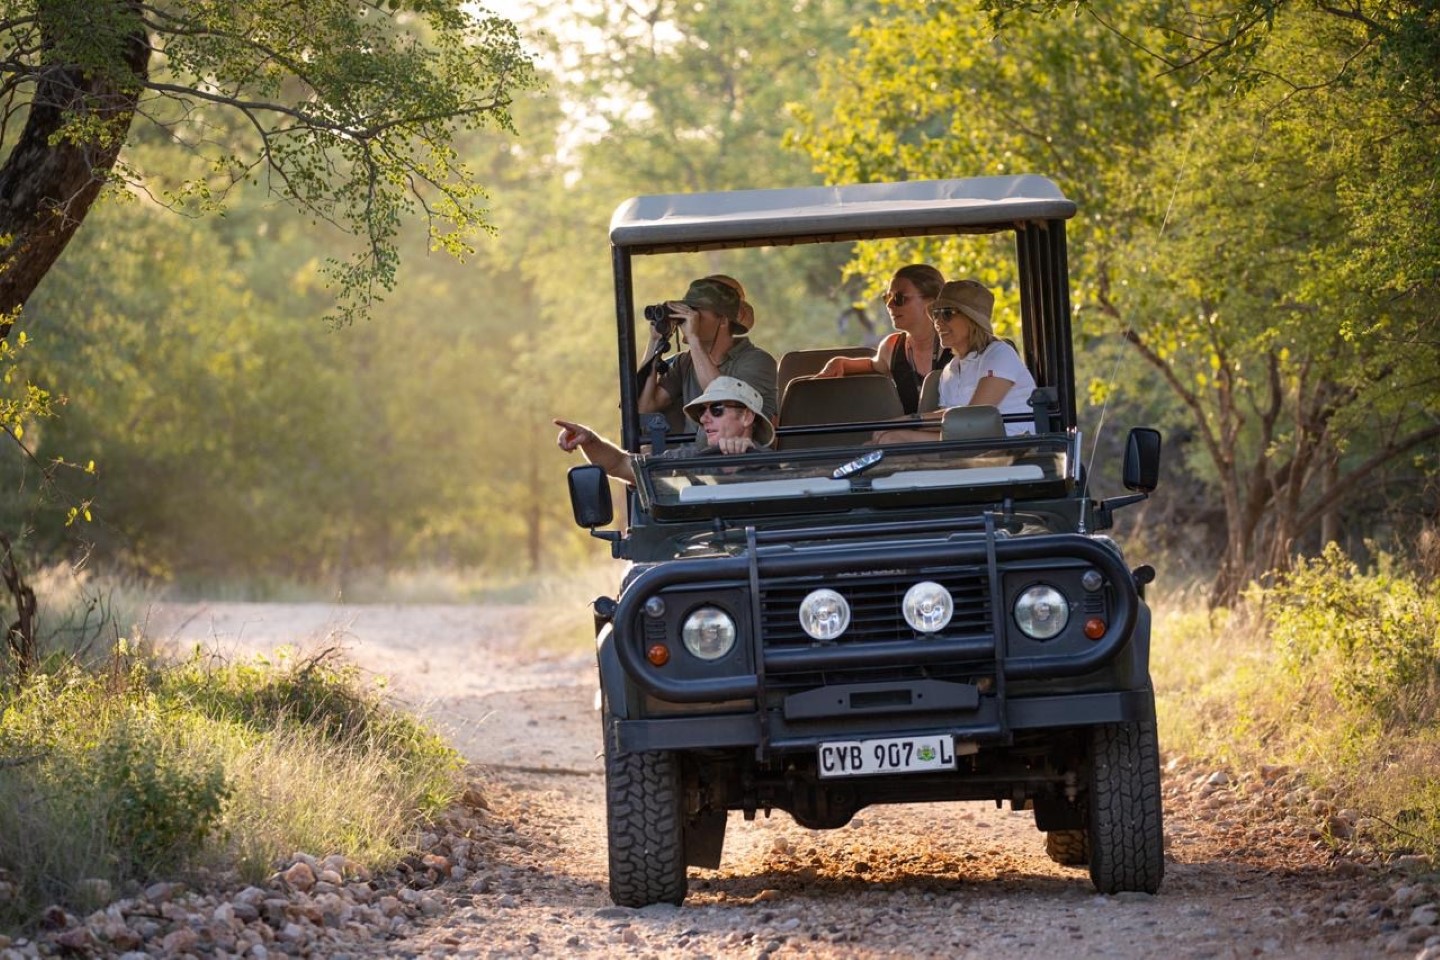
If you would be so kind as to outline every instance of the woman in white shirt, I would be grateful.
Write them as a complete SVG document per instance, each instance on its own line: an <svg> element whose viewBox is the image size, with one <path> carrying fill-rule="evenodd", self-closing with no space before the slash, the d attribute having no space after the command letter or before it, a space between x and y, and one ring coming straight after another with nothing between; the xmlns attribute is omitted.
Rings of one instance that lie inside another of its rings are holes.
<svg viewBox="0 0 1440 960"><path fill-rule="evenodd" d="M1033 377L1011 344L995 337L991 320L994 296L984 285L974 280L948 281L928 307L941 346L953 352L953 358L942 370L939 387L939 410L925 415L926 419L939 418L945 408L969 405L989 405L997 407L1002 414L1030 413L1029 399L1036 386ZM876 441L887 443L934 439L937 434L916 430L892 430L876 435ZM1033 424L1028 422L1006 423L1006 432L1011 435L1033 432Z"/></svg>

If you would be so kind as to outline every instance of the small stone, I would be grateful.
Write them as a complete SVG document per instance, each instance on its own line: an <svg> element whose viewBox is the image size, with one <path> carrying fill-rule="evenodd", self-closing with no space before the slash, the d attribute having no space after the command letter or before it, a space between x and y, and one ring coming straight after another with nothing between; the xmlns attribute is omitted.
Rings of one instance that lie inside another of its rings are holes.
<svg viewBox="0 0 1440 960"><path fill-rule="evenodd" d="M1206 777L1204 782L1208 785L1213 786L1226 786L1232 781L1228 774L1220 770L1216 770Z"/></svg>
<svg viewBox="0 0 1440 960"><path fill-rule="evenodd" d="M166 954L173 955L192 952L199 941L199 936L194 930L187 927L182 927L171 932L161 939L161 947Z"/></svg>
<svg viewBox="0 0 1440 960"><path fill-rule="evenodd" d="M1434 903L1430 903L1418 907L1412 911L1409 920L1410 926L1433 927L1440 923L1440 911Z"/></svg>
<svg viewBox="0 0 1440 960"><path fill-rule="evenodd" d="M175 892L173 884L160 882L145 888L144 895L146 899L152 903L163 903L172 900Z"/></svg>
<svg viewBox="0 0 1440 960"><path fill-rule="evenodd" d="M53 939L54 943L65 949L76 952L87 952L95 946L95 939L92 933L86 927L79 927L58 933Z"/></svg>
<svg viewBox="0 0 1440 960"><path fill-rule="evenodd" d="M316 882L315 872L309 864L302 861L294 864L282 874L282 879L293 889L304 892L313 888Z"/></svg>
<svg viewBox="0 0 1440 960"><path fill-rule="evenodd" d="M42 925L47 928L56 930L68 928L77 922L74 917L58 905L51 905L43 911L41 919Z"/></svg>
<svg viewBox="0 0 1440 960"><path fill-rule="evenodd" d="M317 881L325 883L338 887L344 883L342 873L331 869L323 869L318 873Z"/></svg>

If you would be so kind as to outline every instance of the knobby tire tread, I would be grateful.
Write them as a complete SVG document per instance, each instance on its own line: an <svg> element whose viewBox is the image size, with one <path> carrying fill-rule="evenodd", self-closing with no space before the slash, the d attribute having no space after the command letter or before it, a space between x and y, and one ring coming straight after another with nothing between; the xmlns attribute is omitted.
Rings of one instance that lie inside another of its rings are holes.
<svg viewBox="0 0 1440 960"><path fill-rule="evenodd" d="M1107 894L1130 891L1157 893L1164 874L1163 823L1158 742L1154 720L1143 722L1109 724L1096 727L1093 732L1089 827L1091 880L1098 891Z"/></svg>
<svg viewBox="0 0 1440 960"><path fill-rule="evenodd" d="M687 891L683 822L677 758L669 752L642 752L616 756L606 753L606 780L610 895L618 906L639 907L657 903L681 904Z"/></svg>

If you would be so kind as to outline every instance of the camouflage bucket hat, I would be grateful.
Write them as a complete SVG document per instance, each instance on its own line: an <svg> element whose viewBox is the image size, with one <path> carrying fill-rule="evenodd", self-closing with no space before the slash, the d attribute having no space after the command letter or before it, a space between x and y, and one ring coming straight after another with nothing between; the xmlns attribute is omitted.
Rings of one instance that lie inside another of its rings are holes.
<svg viewBox="0 0 1440 960"><path fill-rule="evenodd" d="M769 420L763 415L763 401L759 392L751 385L734 377L720 376L714 379L703 393L684 406L685 414L698 424L703 406L715 402L738 402L756 415L752 427L752 438L758 446L768 447L773 439L774 432Z"/></svg>
<svg viewBox="0 0 1440 960"><path fill-rule="evenodd" d="M717 281L731 287L740 297L740 303L738 316L730 321L730 331L733 336L740 337L748 335L755 323L755 314L753 306L746 298L746 293L742 284L735 278L722 274L714 274L703 279Z"/></svg>
<svg viewBox="0 0 1440 960"><path fill-rule="evenodd" d="M681 301L692 308L711 310L732 322L736 321L740 312L741 298L734 288L721 281L709 278L693 281Z"/></svg>
<svg viewBox="0 0 1440 960"><path fill-rule="evenodd" d="M932 311L941 307L953 307L972 320L985 331L993 336L993 328L991 317L994 301L994 297L990 290L978 281L968 279L944 283L939 294L929 307Z"/></svg>

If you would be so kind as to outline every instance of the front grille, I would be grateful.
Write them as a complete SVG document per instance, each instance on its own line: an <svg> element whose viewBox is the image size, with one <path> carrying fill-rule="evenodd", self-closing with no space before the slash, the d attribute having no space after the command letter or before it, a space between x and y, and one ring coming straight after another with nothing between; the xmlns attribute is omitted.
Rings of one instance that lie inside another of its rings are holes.
<svg viewBox="0 0 1440 960"><path fill-rule="evenodd" d="M920 636L903 620L902 603L907 589L925 579L942 584L951 594L956 607L951 622L937 637L975 636L992 633L993 623L988 579L982 567L956 567L902 572L839 574L768 581L761 588L761 609L763 634L767 648L816 645L815 641L802 631L798 616L799 604L812 591L826 586L842 594L851 606L851 626L835 643L844 644L915 639Z"/></svg>

